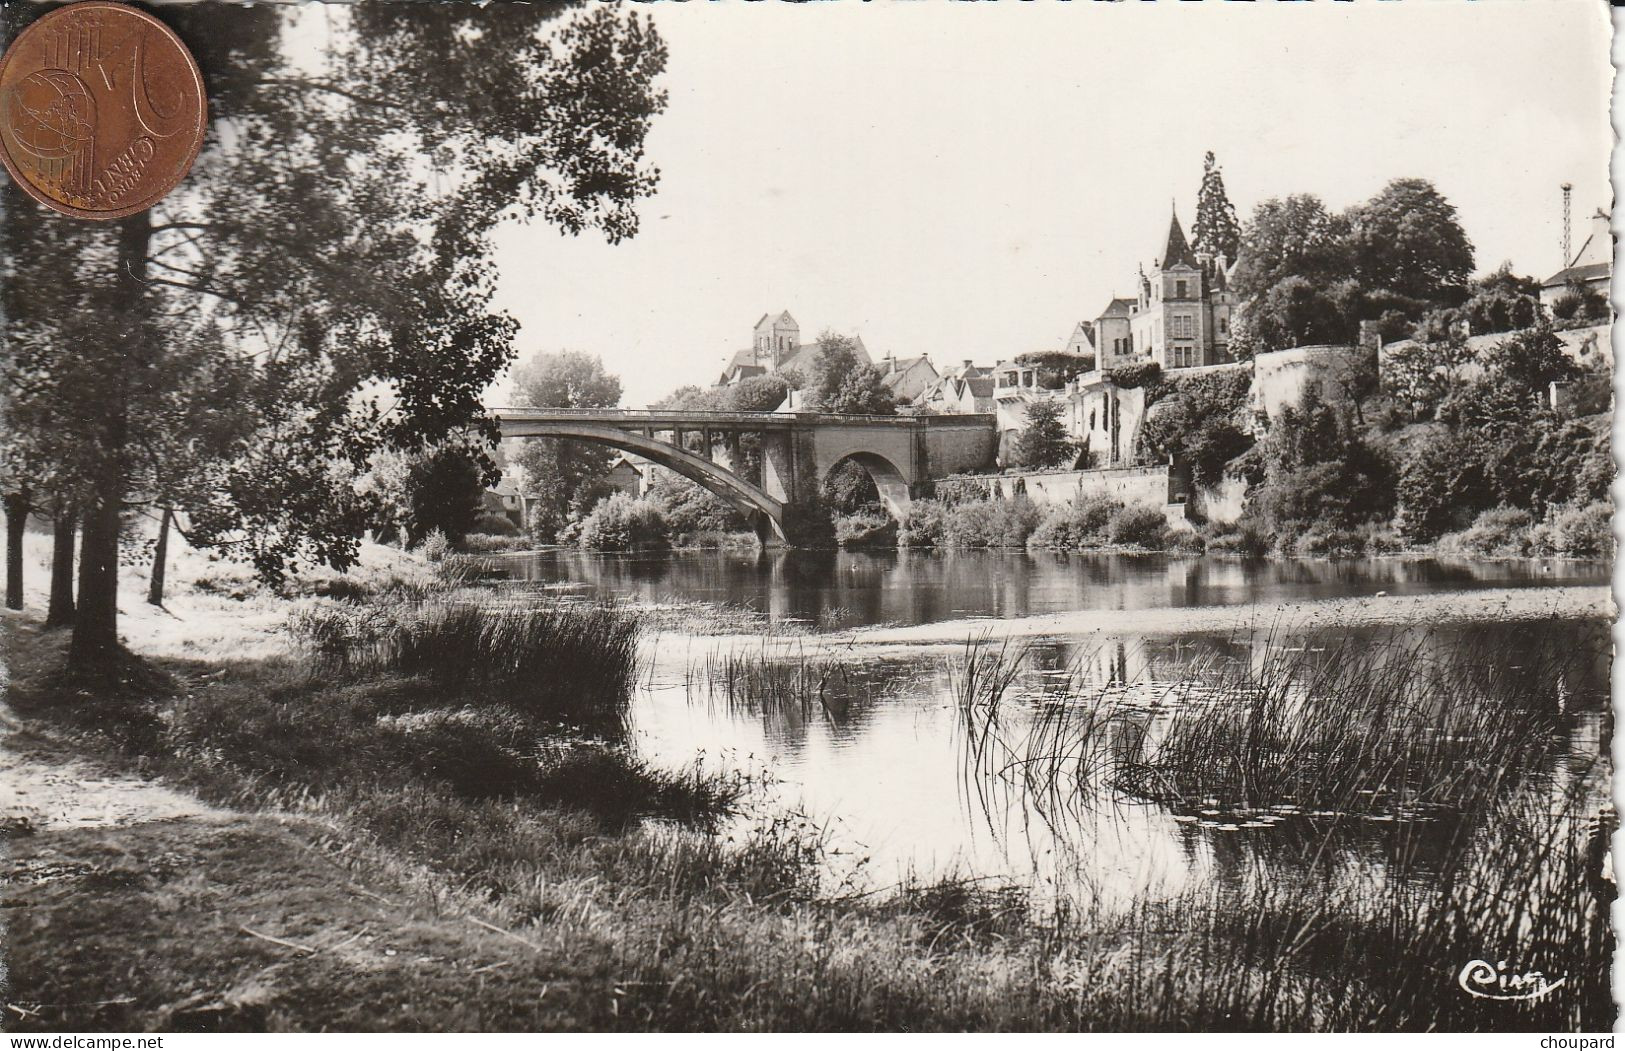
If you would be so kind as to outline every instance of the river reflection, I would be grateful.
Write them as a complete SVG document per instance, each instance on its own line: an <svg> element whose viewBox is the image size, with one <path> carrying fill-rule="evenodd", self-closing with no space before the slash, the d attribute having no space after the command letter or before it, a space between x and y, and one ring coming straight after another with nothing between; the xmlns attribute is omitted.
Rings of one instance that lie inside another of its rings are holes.
<svg viewBox="0 0 1625 1051"><path fill-rule="evenodd" d="M783 797L835 822L832 835L838 848L869 858L869 875L880 884L905 878L968 875L1034 882L1056 892L1102 900L1154 887L1174 893L1205 877L1235 877L1260 865L1337 865L1347 872L1402 863L1407 871L1428 870L1474 829L1458 827L1450 812L1395 820L1392 814L1303 814L1258 828L1207 822L1105 787L1088 796L1050 793L1019 776L1017 751L980 764L970 759L953 653L940 646L911 655L850 656L812 704L734 704L704 684L707 653L662 653L635 709L640 748L656 759L682 763L700 752L780 777ZM1586 759L1603 755L1609 669L1608 630L1602 622L1574 621L1541 626L1483 624L1437 629L1369 629L1308 637L1187 634L1178 636L1040 640L1020 651L1021 672L1005 697L1001 733L1018 742L1045 706L1112 696L1120 711L1141 712L1150 726L1172 696L1207 683L1229 682L1284 654L1311 675L1317 661L1357 653L1405 652L1420 666L1451 663L1453 646L1503 655L1505 666L1484 665L1485 687L1492 690L1499 670L1556 651L1575 655L1553 692L1560 700L1550 744L1530 778L1559 786L1591 771ZM1588 806L1594 811L1607 797L1600 781Z"/></svg>
<svg viewBox="0 0 1625 1051"><path fill-rule="evenodd" d="M632 715L639 750L663 765L684 766L695 759L772 774L780 801L830 823L831 844L846 858L866 859L865 880L878 887L902 879L964 876L1021 881L1051 894L1099 901L1241 878L1248 872L1336 868L1345 877L1397 868L1426 872L1484 816L1300 813L1257 820L1211 818L1110 787L1087 793L1046 793L1013 774L1015 763L976 752L961 701L963 647L852 647L815 658L840 667L799 703L758 703L706 685L720 660L739 653L739 639L678 638L659 636ZM1603 582L1607 565L1563 562L1477 563L1408 559L1342 561L1051 555L1020 552L859 554L603 556L553 550L506 561L515 576L600 597L725 602L830 628L1084 610L1274 603L1351 596ZM1105 693L1153 732L1171 694L1264 671L1271 661L1289 660L1305 674L1330 661L1374 662L1398 651L1452 666L1489 692L1523 663L1557 652L1573 657L1540 697L1550 709L1549 742L1526 779L1557 789L1583 777L1591 814L1607 799L1594 761L1605 754L1610 653L1607 624L1599 621L1551 621L1539 626L1485 622L1430 628L1351 628L1295 637L1288 615L1268 633L1101 634L1011 644L1020 667L1000 714L1002 732L1016 740L1048 710ZM781 663L815 660L779 650Z"/></svg>
<svg viewBox="0 0 1625 1051"><path fill-rule="evenodd" d="M793 618L831 629L887 623L918 624L973 617L1005 618L1076 610L1157 608L1296 601L1389 593L1396 595L1479 588L1605 583L1611 573L1606 563L1562 561L1473 562L1440 559L1382 558L1348 560L1197 557L1009 551L791 552L782 553L690 552L614 555L557 549L504 557L494 562L515 579L555 584L567 582L598 597L629 597L652 602L680 599L744 606L778 619Z"/></svg>

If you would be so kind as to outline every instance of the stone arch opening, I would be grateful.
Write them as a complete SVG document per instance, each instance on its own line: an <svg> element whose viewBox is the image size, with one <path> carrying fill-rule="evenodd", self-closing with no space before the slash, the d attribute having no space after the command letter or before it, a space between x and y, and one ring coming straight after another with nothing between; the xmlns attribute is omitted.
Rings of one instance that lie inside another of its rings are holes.
<svg viewBox="0 0 1625 1051"><path fill-rule="evenodd" d="M583 442L635 453L700 485L745 514L754 524L764 543L784 541L784 504L730 470L694 453L650 436L616 427L589 423L573 424L523 422L504 426L504 436L526 438L541 437Z"/></svg>
<svg viewBox="0 0 1625 1051"><path fill-rule="evenodd" d="M821 491L827 488L830 482L845 465L854 464L865 472L875 488L878 500L891 516L900 523L904 520L912 500L908 483L894 463L885 457L875 453L859 452L847 455L831 466L821 483Z"/></svg>

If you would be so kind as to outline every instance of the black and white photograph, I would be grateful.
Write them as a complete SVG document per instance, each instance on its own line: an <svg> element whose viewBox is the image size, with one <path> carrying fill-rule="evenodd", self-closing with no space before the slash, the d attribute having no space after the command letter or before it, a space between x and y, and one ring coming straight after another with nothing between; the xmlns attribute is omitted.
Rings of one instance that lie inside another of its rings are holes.
<svg viewBox="0 0 1625 1051"><path fill-rule="evenodd" d="M0 1039L10 1048L204 1049L230 1034L441 1033L1492 1033L1576 1051L1613 1047L1617 813L1613 799L1614 10L1601 0L714 0L1 1L0 20L0 456L6 576L0 627Z"/></svg>

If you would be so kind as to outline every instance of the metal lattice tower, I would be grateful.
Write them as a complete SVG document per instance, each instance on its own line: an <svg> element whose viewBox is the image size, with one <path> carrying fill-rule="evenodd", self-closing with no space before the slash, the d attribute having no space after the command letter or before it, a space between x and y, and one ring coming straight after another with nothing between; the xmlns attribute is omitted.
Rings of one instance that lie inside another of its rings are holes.
<svg viewBox="0 0 1625 1051"><path fill-rule="evenodd" d="M1572 184L1566 182L1561 185L1563 197L1562 240L1562 257L1561 268L1567 268L1570 264L1571 258L1571 208Z"/></svg>

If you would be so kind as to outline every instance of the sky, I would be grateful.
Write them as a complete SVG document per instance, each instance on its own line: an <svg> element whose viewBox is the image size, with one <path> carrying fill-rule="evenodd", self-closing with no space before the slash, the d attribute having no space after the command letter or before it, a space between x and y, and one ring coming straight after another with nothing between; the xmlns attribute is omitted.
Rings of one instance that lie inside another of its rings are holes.
<svg viewBox="0 0 1625 1051"><path fill-rule="evenodd" d="M648 7L670 50L667 111L654 119L647 148L662 177L635 238L612 247L597 236L565 237L541 225L505 227L498 238L499 305L520 320L519 356L568 349L597 354L624 383L623 405L642 406L685 384L711 384L763 314L788 308L809 341L825 328L860 334L873 356L929 354L939 368L969 358L985 365L1030 350L1061 348L1077 321L1093 319L1159 251L1173 206L1189 230L1206 151L1214 150L1241 218L1268 197L1313 192L1337 210L1370 197L1396 176L1428 178L1454 203L1484 272L1506 261L1542 279L1561 266L1561 182L1573 183L1576 246L1597 206L1610 206L1608 9L1591 0L1296 4L833 2L695 2Z"/></svg>

